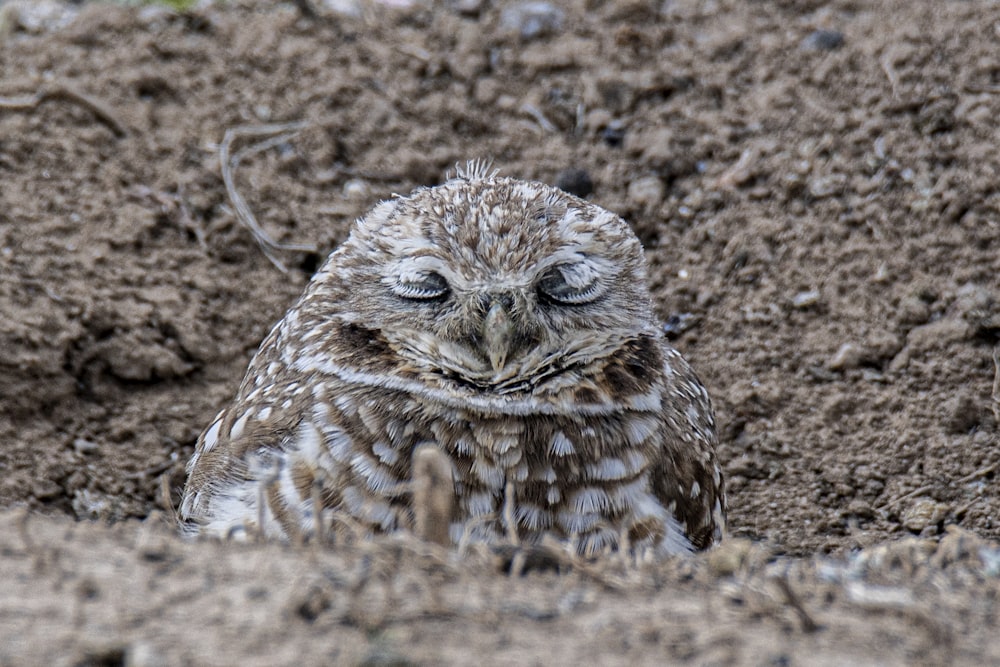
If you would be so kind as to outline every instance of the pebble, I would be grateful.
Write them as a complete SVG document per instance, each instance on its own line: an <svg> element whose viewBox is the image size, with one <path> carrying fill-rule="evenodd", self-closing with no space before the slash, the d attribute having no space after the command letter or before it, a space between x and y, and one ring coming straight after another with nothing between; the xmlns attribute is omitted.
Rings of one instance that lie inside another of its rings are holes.
<svg viewBox="0 0 1000 667"><path fill-rule="evenodd" d="M343 194L346 199L351 200L366 200L370 195L371 188L368 183L362 179L350 179L343 184Z"/></svg>
<svg viewBox="0 0 1000 667"><path fill-rule="evenodd" d="M616 148L623 146L626 131L626 127L622 121L618 120L611 120L601 133L602 138L607 145Z"/></svg>
<svg viewBox="0 0 1000 667"><path fill-rule="evenodd" d="M917 533L922 532L925 528L935 526L943 521L949 510L949 506L928 498L916 499L902 514L902 524L906 529Z"/></svg>
<svg viewBox="0 0 1000 667"><path fill-rule="evenodd" d="M0 2L0 21L4 33L19 28L31 34L41 34L47 32L53 32L69 25L77 16L80 10L70 3L59 2L55 0L16 0L7 2Z"/></svg>
<svg viewBox="0 0 1000 667"><path fill-rule="evenodd" d="M546 2L522 2L507 7L502 11L500 21L501 26L505 31L518 34L522 40L527 41L548 35L559 31L562 27L565 15L563 11L553 4Z"/></svg>
<svg viewBox="0 0 1000 667"><path fill-rule="evenodd" d="M986 417L985 406L969 393L962 392L948 398L943 405L944 425L950 434L968 434L979 425Z"/></svg>
<svg viewBox="0 0 1000 667"><path fill-rule="evenodd" d="M798 293L792 299L792 304L794 308L801 309L806 309L818 303L821 297L821 293L817 290L811 290Z"/></svg>
<svg viewBox="0 0 1000 667"><path fill-rule="evenodd" d="M52 480L44 479L39 479L34 482L31 488L31 493L34 498L41 501L50 500L63 494L63 488L58 484Z"/></svg>
<svg viewBox="0 0 1000 667"><path fill-rule="evenodd" d="M875 513L870 503L861 499L854 499L849 502L846 512L848 516L854 516L863 519L870 519L874 517Z"/></svg>
<svg viewBox="0 0 1000 667"><path fill-rule="evenodd" d="M652 208L659 205L663 200L665 193L664 185L657 176L648 176L633 181L629 184L627 193L630 201L639 206L646 208Z"/></svg>
<svg viewBox="0 0 1000 667"><path fill-rule="evenodd" d="M78 454L84 454L91 453L99 449L99 445L98 444L83 438L76 438L73 442L74 451Z"/></svg>
<svg viewBox="0 0 1000 667"><path fill-rule="evenodd" d="M844 343L827 363L827 368L834 371L847 370L856 368L860 366L863 359L864 353L861 347L852 343Z"/></svg>
<svg viewBox="0 0 1000 667"><path fill-rule="evenodd" d="M843 33L838 31L820 29L812 32L801 41L800 48L807 51L828 51L840 48L845 42L845 37Z"/></svg>
<svg viewBox="0 0 1000 667"><path fill-rule="evenodd" d="M473 17L478 17L484 8L484 0L450 0L449 5L452 10L464 16Z"/></svg>
<svg viewBox="0 0 1000 667"><path fill-rule="evenodd" d="M144 641L140 640L134 642L126 648L123 663L124 667L166 667L169 663L165 656L161 653L151 644Z"/></svg>
<svg viewBox="0 0 1000 667"><path fill-rule="evenodd" d="M696 316L692 313L675 313L670 315L662 325L663 330L668 339L674 339L693 327L697 322Z"/></svg>
<svg viewBox="0 0 1000 667"><path fill-rule="evenodd" d="M746 561L754 544L750 540L743 538L730 538L723 541L714 549L708 553L708 568L717 576L729 576L735 574Z"/></svg>
<svg viewBox="0 0 1000 667"><path fill-rule="evenodd" d="M929 305L917 296L912 295L901 299L898 309L899 319L901 323L915 325L921 325L927 323L931 316L931 311Z"/></svg>

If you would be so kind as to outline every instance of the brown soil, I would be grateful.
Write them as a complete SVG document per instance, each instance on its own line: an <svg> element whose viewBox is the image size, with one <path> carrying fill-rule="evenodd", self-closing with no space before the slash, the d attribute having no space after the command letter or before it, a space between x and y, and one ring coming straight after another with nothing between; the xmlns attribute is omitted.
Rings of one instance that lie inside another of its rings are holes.
<svg viewBox="0 0 1000 667"><path fill-rule="evenodd" d="M412 662L558 663L837 664L984 664L1000 660L993 605L1000 591L998 403L993 355L1000 336L1000 129L1000 11L989 1L579 2L541 35L519 37L490 3L461 2L393 8L364 2L357 18L324 10L318 19L304 18L292 4L227 3L183 15L89 4L63 27L16 29L16 11L0 9L0 407L0 664L401 664ZM274 545L185 544L174 537L155 511L166 487L175 503L198 432L231 395L259 341L358 216L388 194L439 182L457 161L488 157L507 175L566 183L565 169L585 169L595 187L589 199L630 219L646 246L660 311L712 393L720 420L734 539L710 554L668 563L507 577L482 553L460 558L400 539L318 552ZM218 147L229 127L306 120L303 132L243 161L237 183L269 234L283 243L316 243L318 253L279 252L289 272L276 269L231 211L220 173Z"/></svg>

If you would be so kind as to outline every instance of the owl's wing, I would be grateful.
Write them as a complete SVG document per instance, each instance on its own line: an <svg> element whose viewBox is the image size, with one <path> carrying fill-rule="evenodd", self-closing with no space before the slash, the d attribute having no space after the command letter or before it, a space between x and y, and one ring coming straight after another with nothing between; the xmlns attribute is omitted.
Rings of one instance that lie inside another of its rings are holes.
<svg viewBox="0 0 1000 667"><path fill-rule="evenodd" d="M267 484L280 465L283 448L301 420L301 412L293 402L277 400L278 390L257 395L264 400L238 400L219 413L198 439L194 453L187 467L188 476L179 510L183 531L190 535L206 532L224 537L235 528L251 529L256 527L258 520L260 483Z"/></svg>
<svg viewBox="0 0 1000 667"><path fill-rule="evenodd" d="M693 370L677 351L663 342L665 383L663 401L663 415L667 436L664 443L664 455L652 471L652 483L654 494L668 507L673 508L674 513L695 549L703 549L720 539L725 530L726 502L724 481L716 453L717 437L713 411L707 392Z"/></svg>

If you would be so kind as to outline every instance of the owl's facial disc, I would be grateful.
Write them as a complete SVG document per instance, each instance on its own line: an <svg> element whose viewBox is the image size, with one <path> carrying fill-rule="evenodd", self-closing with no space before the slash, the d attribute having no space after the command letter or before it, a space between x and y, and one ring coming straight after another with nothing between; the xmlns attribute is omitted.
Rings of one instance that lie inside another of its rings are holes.
<svg viewBox="0 0 1000 667"><path fill-rule="evenodd" d="M420 317L410 319L411 323L423 322L422 326L398 331L384 330L408 359L419 360L436 359L445 375L484 386L495 386L535 375L540 368L561 364L560 358L570 359L579 350L577 329L590 327L586 310L601 301L614 274L600 260L560 252L524 270L475 273L471 276L455 271L439 258L426 255L400 260L382 278L383 287L395 298L394 310L405 310Z"/></svg>
<svg viewBox="0 0 1000 667"><path fill-rule="evenodd" d="M454 382L488 391L529 391L558 384L562 373L613 353L623 342L654 327L641 246L627 224L616 215L542 184L490 177L472 181L460 179L382 203L360 222L335 263L352 274L351 287L343 292L342 312L358 325L380 331L408 373L419 372L429 381Z"/></svg>

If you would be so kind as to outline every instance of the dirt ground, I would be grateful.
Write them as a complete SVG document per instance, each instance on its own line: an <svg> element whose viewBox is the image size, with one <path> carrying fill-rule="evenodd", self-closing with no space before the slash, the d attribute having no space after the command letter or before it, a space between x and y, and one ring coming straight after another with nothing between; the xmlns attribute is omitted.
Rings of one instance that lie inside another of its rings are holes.
<svg viewBox="0 0 1000 667"><path fill-rule="evenodd" d="M47 3L48 19L10 0L0 14L0 665L453 664L661 664L987 664L1000 662L995 606L1000 595L999 390L994 352L1000 340L1000 8L988 0L567 2L532 22L512 2L314 3L320 15L309 18L294 3L228 2L177 15L165 9ZM451 167L470 158L490 158L502 173L590 191L587 198L628 218L644 242L660 314L711 392L721 424L732 538L711 553L655 564L604 563L508 578L489 554L448 554L400 537L321 551L277 545L184 543L169 528L163 489L176 504L197 435L234 391L256 346L357 216L390 194L441 181ZM233 214L220 173L219 147L229 128L304 120L305 130L241 161L237 184L269 235L283 243L315 244L316 252L279 251L287 273L276 268Z"/></svg>

